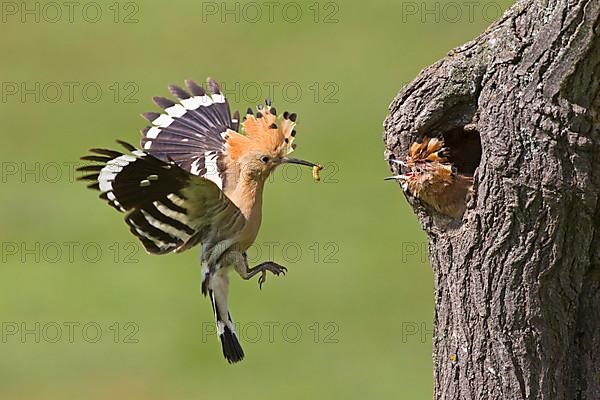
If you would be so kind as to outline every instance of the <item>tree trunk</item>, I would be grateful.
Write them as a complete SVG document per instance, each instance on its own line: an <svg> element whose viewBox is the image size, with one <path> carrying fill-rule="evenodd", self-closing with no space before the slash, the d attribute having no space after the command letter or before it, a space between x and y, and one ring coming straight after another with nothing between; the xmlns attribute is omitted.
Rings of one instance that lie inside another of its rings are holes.
<svg viewBox="0 0 600 400"><path fill-rule="evenodd" d="M386 157L404 158L410 144L425 135L442 135L451 149L458 172L474 175L473 195L460 222L440 215L416 199L407 196L429 238L430 255L435 274L435 323L434 346L435 398L439 400L478 399L484 400L539 399L549 400L600 399L600 0L528 0L519 2L478 38L450 52L447 57L426 69L395 97L385 124Z"/></svg>

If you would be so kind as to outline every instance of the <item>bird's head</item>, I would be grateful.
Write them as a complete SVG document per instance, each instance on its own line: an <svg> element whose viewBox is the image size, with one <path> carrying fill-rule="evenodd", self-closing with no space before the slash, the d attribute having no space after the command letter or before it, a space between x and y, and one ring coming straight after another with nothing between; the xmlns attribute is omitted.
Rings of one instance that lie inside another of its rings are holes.
<svg viewBox="0 0 600 400"><path fill-rule="evenodd" d="M437 185L443 186L451 183L456 172L454 168L447 158L447 150L444 146L443 139L426 137L420 142L416 142L411 145L406 161L391 159L390 161L400 165L401 173L385 179L392 179L399 180L404 191L409 191L413 196L421 197L424 191L426 192Z"/></svg>
<svg viewBox="0 0 600 400"><path fill-rule="evenodd" d="M295 128L296 114L285 112L278 116L275 108L270 106L270 101L266 99L266 107L259 105L255 115L249 107L242 123L242 133L229 130L225 133L227 152L231 161L240 171L241 175L254 179L266 179L277 166L286 163L298 164L313 167L322 168L317 164L288 156L296 147L293 143L296 132Z"/></svg>

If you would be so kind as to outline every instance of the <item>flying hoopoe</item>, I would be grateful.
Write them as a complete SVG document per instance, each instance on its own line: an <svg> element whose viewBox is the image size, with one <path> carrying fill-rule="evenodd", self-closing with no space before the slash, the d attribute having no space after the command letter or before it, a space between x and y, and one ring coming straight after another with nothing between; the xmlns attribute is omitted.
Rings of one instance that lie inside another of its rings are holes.
<svg viewBox="0 0 600 400"><path fill-rule="evenodd" d="M448 158L448 148L444 148L444 139L424 137L421 143L416 142L411 145L405 161L393 159L388 160L400 165L405 172L386 178L399 180L404 191L430 205L437 211L453 218L460 218L465 211L467 200L471 193L473 181L472 177L458 173Z"/></svg>
<svg viewBox="0 0 600 400"><path fill-rule="evenodd" d="M246 252L257 236L261 222L263 188L267 177L279 164L290 163L311 166L317 175L321 165L289 157L294 148L296 114L285 112L278 116L274 107L266 100L266 106L258 105L256 114L249 108L242 123L238 111L231 116L229 106L216 81L208 78L208 92L194 81L185 81L190 93L177 86L169 86L170 92L179 99L179 104L162 97L155 97L154 102L166 112L162 114L152 112L142 114L152 125L142 130L141 151L127 143L118 141L129 153L103 149L90 149L93 154L81 159L100 163L78 168L89 173L79 179L95 181L87 187L101 191L100 197L121 212L126 212L125 221L149 253L160 254L183 251L201 243L202 293L210 297L224 356L230 364L242 360L244 353L237 337L227 303L228 287L228 272L232 267L246 280L260 273L259 284L262 288L268 271L276 275L285 274L286 268L270 260L252 268L248 264Z"/></svg>

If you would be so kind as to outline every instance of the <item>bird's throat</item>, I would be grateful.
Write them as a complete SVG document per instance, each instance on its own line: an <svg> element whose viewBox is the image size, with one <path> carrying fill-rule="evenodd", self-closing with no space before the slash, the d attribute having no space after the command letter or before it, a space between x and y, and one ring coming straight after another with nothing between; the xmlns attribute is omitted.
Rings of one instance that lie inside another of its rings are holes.
<svg viewBox="0 0 600 400"><path fill-rule="evenodd" d="M257 219L260 221L263 191L265 182L263 179L258 180L254 179L241 178L234 190L228 196L240 210L248 221Z"/></svg>
<svg viewBox="0 0 600 400"><path fill-rule="evenodd" d="M257 235L261 224L262 214L262 201L263 191L265 180L241 179L231 194L226 194L240 210L246 219L246 223L243 229L239 233L239 246L244 252L253 243Z"/></svg>

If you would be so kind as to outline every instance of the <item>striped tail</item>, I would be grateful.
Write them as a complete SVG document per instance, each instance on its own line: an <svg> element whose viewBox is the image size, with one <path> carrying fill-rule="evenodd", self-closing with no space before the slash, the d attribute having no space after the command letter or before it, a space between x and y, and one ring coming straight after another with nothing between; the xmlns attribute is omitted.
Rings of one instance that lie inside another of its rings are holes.
<svg viewBox="0 0 600 400"><path fill-rule="evenodd" d="M229 282L225 270L220 270L211 275L206 274L202 284L203 293L209 295L212 305L215 317L217 333L221 342L223 354L226 360L230 363L235 363L241 361L244 357L244 353L236 334L231 316L228 309L227 300Z"/></svg>

